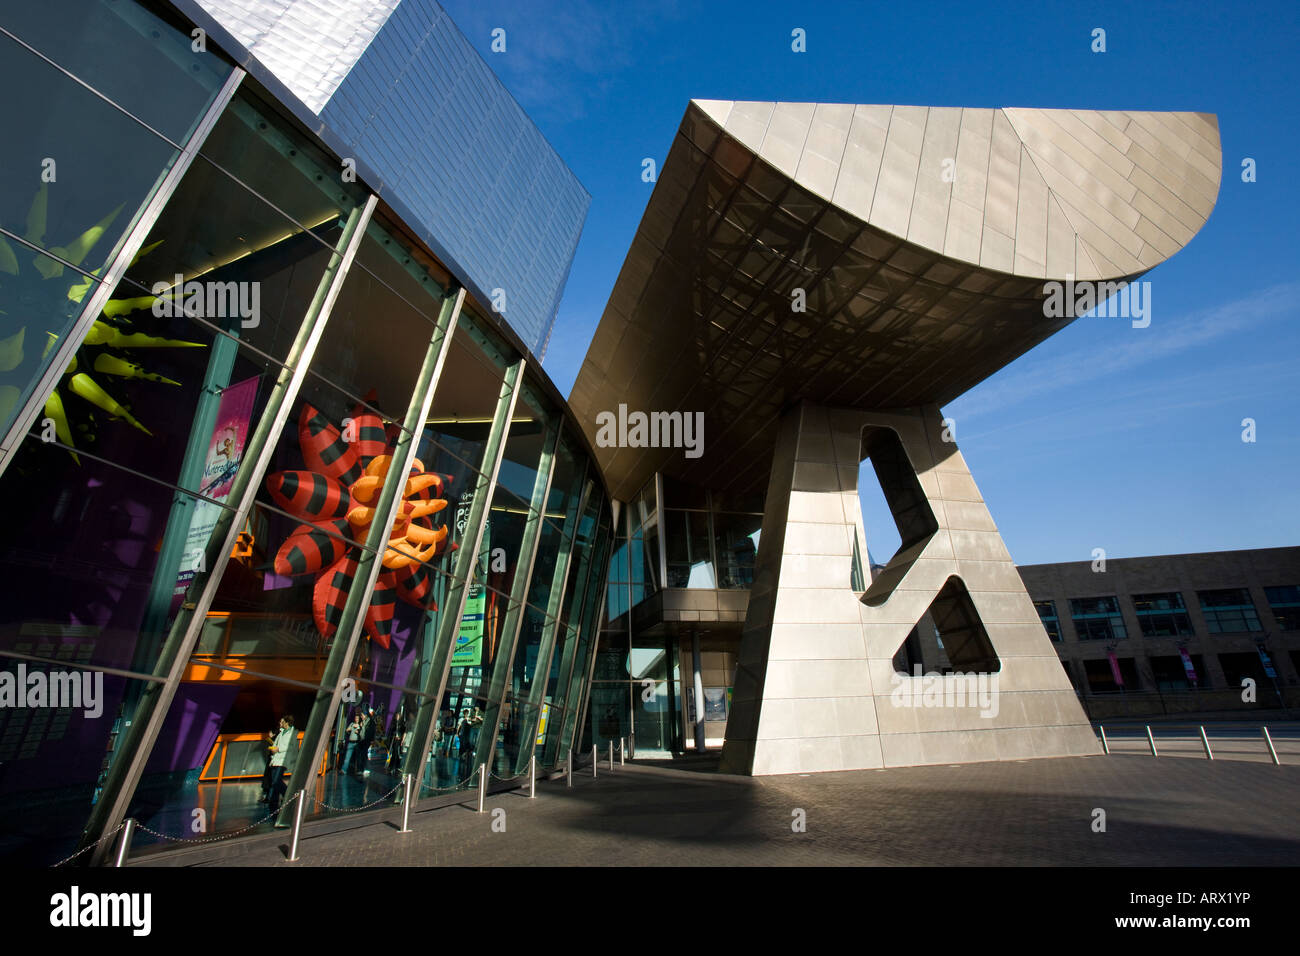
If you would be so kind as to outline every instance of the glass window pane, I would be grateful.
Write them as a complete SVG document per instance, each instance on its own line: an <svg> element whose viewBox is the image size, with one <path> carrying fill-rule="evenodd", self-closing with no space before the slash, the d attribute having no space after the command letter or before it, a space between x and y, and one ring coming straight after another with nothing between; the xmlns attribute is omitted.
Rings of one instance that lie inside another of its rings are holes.
<svg viewBox="0 0 1300 956"><path fill-rule="evenodd" d="M9 866L49 867L74 853L106 765L106 756L123 730L121 711L123 699L138 697L146 682L78 668L75 655L64 664L48 665L0 658L0 670L9 672L11 681L43 670L49 687L59 686L58 706L0 708L0 762L6 770L0 777L0 850ZM81 691L91 691L79 700L72 698L74 676ZM46 639L60 644L56 635Z"/></svg>
<svg viewBox="0 0 1300 956"><path fill-rule="evenodd" d="M758 536L761 528L762 515L741 515L720 513L713 516L718 563L718 587L726 589L749 589L753 583Z"/></svg>
<svg viewBox="0 0 1300 956"><path fill-rule="evenodd" d="M320 230L366 200L368 194L363 184L343 182L336 158L300 135L250 87L243 87L235 96L199 149L203 158L271 203L295 225L294 234L306 229L320 236Z"/></svg>
<svg viewBox="0 0 1300 956"><path fill-rule="evenodd" d="M0 81L11 94L0 98L0 122L5 130L22 132L8 137L0 161L0 174L7 186L0 201L0 227L93 273L105 265L117 241L176 154L175 148L6 36L0 35ZM68 279L66 287L80 280L79 276L55 277L50 282ZM17 90L40 91L39 95L11 95Z"/></svg>
<svg viewBox="0 0 1300 956"><path fill-rule="evenodd" d="M0 260L5 260L8 252L18 264L10 275L0 265L0 429L7 430L34 389L38 379L48 364L49 354L78 317L81 300L95 292L100 284L80 274L69 274L60 281L49 281L44 276L65 268L48 256L33 251L0 234ZM69 298L70 287L82 283L82 289ZM39 317L34 322L28 317Z"/></svg>
<svg viewBox="0 0 1300 956"><path fill-rule="evenodd" d="M138 3L109 0L44 0L40 3L7 3L0 14L0 25L14 35L178 144L183 143L230 72L230 66L216 50L194 51L188 27L179 28Z"/></svg>
<svg viewBox="0 0 1300 956"><path fill-rule="evenodd" d="M140 206L145 202L176 156L175 149L9 39L0 35L0 82L7 91L39 90L41 94L0 96L0 128L23 132L8 138L0 156L0 180L7 186L0 196L0 227L11 235L0 235L0 301L5 303L0 319L0 423L7 427L72 325L92 285L87 276L34 251L18 237L92 274L101 272Z"/></svg>
<svg viewBox="0 0 1300 956"><path fill-rule="evenodd" d="M67 449L30 438L0 482L0 488L25 504L10 517L9 531L0 547L0 566L6 582L6 600L0 603L0 646L14 651L146 672L155 666L158 649L172 622L222 506L214 499L197 500L160 481L122 469L83 452L75 462ZM241 565L256 563L253 533L230 560ZM228 492L228 483L208 485L216 499ZM257 414L255 401L248 414Z"/></svg>

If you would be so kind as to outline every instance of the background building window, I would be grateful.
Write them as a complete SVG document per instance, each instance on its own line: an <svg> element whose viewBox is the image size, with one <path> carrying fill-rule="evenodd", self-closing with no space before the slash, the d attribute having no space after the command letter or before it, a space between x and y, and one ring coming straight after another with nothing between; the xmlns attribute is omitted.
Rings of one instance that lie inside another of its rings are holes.
<svg viewBox="0 0 1300 956"><path fill-rule="evenodd" d="M1051 641L1058 643L1062 642L1063 638L1061 633L1060 624L1054 601L1034 601L1035 607Z"/></svg>
<svg viewBox="0 0 1300 956"><path fill-rule="evenodd" d="M1262 628L1255 607L1246 588L1198 591L1198 596L1207 627L1211 634L1226 633L1259 632Z"/></svg>
<svg viewBox="0 0 1300 956"><path fill-rule="evenodd" d="M1127 631L1115 595L1090 598L1070 598L1072 622L1079 640L1114 640L1127 638Z"/></svg>
<svg viewBox="0 0 1300 956"><path fill-rule="evenodd" d="M1180 592L1168 592L1166 593L1134 594L1132 598L1140 627L1145 637L1182 637L1193 636L1194 632Z"/></svg>
<svg viewBox="0 0 1300 956"><path fill-rule="evenodd" d="M1300 586L1289 586L1265 587L1265 595L1278 625L1281 630L1300 630Z"/></svg>
<svg viewBox="0 0 1300 956"><path fill-rule="evenodd" d="M1181 655L1150 656L1149 662L1151 666L1153 679L1158 690L1165 691L1180 691L1189 690L1193 687L1188 675ZM1206 672L1200 655L1190 655L1190 659L1198 677L1198 686L1206 686Z"/></svg>
<svg viewBox="0 0 1300 956"><path fill-rule="evenodd" d="M1140 683L1134 659L1130 658L1118 658L1118 665L1123 681L1122 686L1115 681L1114 673L1108 658L1083 661L1089 691L1093 693L1103 693L1125 691L1135 691L1140 689Z"/></svg>

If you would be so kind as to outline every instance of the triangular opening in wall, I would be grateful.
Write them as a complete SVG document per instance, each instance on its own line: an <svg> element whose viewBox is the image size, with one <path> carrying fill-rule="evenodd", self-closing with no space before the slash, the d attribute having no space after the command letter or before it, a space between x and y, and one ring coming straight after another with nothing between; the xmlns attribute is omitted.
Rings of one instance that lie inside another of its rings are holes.
<svg viewBox="0 0 1300 956"><path fill-rule="evenodd" d="M898 543L896 551L884 567L871 569L871 582L861 599L869 606L879 606L886 601L938 529L938 523L899 436L893 429L885 426L867 426L862 432L859 489L875 498L866 476L869 471L874 475L885 506L897 529ZM880 522L871 520L864 507L864 529L879 528ZM868 547L875 544L877 553L882 550L877 532L867 541Z"/></svg>
<svg viewBox="0 0 1300 956"><path fill-rule="evenodd" d="M962 580L955 575L949 577L921 619L913 628L893 658L894 671L914 675L918 664L922 673L998 673L1001 666L998 655Z"/></svg>

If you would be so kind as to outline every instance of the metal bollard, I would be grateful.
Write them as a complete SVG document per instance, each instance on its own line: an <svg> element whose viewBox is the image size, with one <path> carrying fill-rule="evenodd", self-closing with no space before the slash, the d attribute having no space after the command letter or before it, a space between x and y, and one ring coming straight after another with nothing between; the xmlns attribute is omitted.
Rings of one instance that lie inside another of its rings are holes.
<svg viewBox="0 0 1300 956"><path fill-rule="evenodd" d="M407 833L412 832L409 823L410 811L412 800L412 785L415 778L413 774L406 774L404 781L403 808L402 825L399 833Z"/></svg>
<svg viewBox="0 0 1300 956"><path fill-rule="evenodd" d="M1280 766L1280 761L1269 732L1267 726L1261 726L1262 734L1267 744L1274 765Z"/></svg>
<svg viewBox="0 0 1300 956"><path fill-rule="evenodd" d="M1199 728L1201 739L1203 744L1207 759L1214 760L1210 745L1203 724Z"/></svg>
<svg viewBox="0 0 1300 956"><path fill-rule="evenodd" d="M1104 729L1104 725L1099 725L1100 736L1104 754L1109 755L1110 753L1108 742Z"/></svg>
<svg viewBox="0 0 1300 956"><path fill-rule="evenodd" d="M1153 735L1150 726L1146 724L1146 730L1150 746L1152 757L1158 756L1157 750Z"/></svg>
<svg viewBox="0 0 1300 956"><path fill-rule="evenodd" d="M573 784L573 761L571 749L566 756L566 788L572 788Z"/></svg>
<svg viewBox="0 0 1300 956"><path fill-rule="evenodd" d="M611 773L614 771L614 744L612 738L608 741L608 751L609 769Z"/></svg>
<svg viewBox="0 0 1300 956"><path fill-rule="evenodd" d="M292 832L290 850L288 861L293 862L299 860L298 851L300 832L305 802L305 789L298 791L295 797L297 801Z"/></svg>
<svg viewBox="0 0 1300 956"><path fill-rule="evenodd" d="M487 764L485 763L480 765L479 771L478 792L478 808L477 812L481 814L485 812L485 803L487 787Z"/></svg>
<svg viewBox="0 0 1300 956"><path fill-rule="evenodd" d="M533 800L536 796L536 757L535 754L530 758L529 773L529 798Z"/></svg>
<svg viewBox="0 0 1300 956"><path fill-rule="evenodd" d="M598 764L598 747L593 742L592 753L592 777L596 779Z"/></svg>
<svg viewBox="0 0 1300 956"><path fill-rule="evenodd" d="M620 738L619 757L619 763L620 767L624 766L626 753L626 738Z"/></svg>
<svg viewBox="0 0 1300 956"><path fill-rule="evenodd" d="M136 824L133 818L127 818L125 824L114 866L118 868L123 867L129 851L130 844Z"/></svg>

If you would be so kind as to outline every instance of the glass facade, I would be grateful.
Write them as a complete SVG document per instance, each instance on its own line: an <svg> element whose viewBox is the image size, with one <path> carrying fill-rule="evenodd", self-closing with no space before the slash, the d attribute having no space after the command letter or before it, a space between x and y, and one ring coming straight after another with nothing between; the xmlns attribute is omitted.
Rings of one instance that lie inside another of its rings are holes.
<svg viewBox="0 0 1300 956"><path fill-rule="evenodd" d="M680 673L672 638L664 633L657 636L637 634L627 611L657 590L661 555L657 544L658 516L656 482L652 480L622 513L613 545L602 627L592 663L590 701L579 747L585 751L594 746L601 755L607 754L610 743L636 753L670 753L680 751L679 722Z"/></svg>
<svg viewBox="0 0 1300 956"><path fill-rule="evenodd" d="M665 476L662 480L665 500L662 528L666 554L666 587L735 590L749 589L752 585L764 505L761 500L718 494L679 482ZM859 573L851 566L848 574Z"/></svg>
<svg viewBox="0 0 1300 956"><path fill-rule="evenodd" d="M525 770L533 754L558 764L573 745L594 654L612 543L611 502L573 422L552 386L452 273L394 215L379 212L365 183L341 181L339 158L285 117L267 94L215 52L193 52L188 29L132 2L94 3L83 33L59 23L49 7L4 12L0 73L41 95L0 105L0 121L36 132L2 160L23 166L0 201L0 323L22 315L19 325L0 327L5 422L36 413L33 426L4 458L0 492L19 502L0 540L7 598L0 613L0 672L59 691L0 712L0 852L8 859L50 864L95 841L128 815L139 822L136 845L269 829L273 811L303 789L310 818L393 801L407 772L430 794L462 787L481 763L501 777ZM36 387L117 251L125 269L47 396ZM38 152L57 158L57 176L42 187ZM56 138L74 111L80 128L60 145Z"/></svg>
<svg viewBox="0 0 1300 956"><path fill-rule="evenodd" d="M190 39L155 14L131 3L56 1L37 5L6 4L0 23L0 79L8 93L0 103L0 125L22 135L7 135L0 168L6 188L0 196L0 435L8 431L92 296L140 207L150 198L177 157L180 147L228 77L231 66L217 54L198 59L190 52ZM69 368L64 388L91 402L111 400L111 393L75 377L93 370ZM61 398L55 397L46 409L48 417L62 425Z"/></svg>

